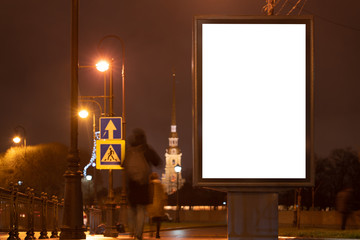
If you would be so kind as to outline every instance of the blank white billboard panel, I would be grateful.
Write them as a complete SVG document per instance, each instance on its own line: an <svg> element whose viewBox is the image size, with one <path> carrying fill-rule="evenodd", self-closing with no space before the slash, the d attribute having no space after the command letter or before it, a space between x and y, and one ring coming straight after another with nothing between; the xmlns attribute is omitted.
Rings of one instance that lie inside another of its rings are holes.
<svg viewBox="0 0 360 240"><path fill-rule="evenodd" d="M306 93L305 24L290 25L278 24L203 24L203 31L203 142L203 178L305 178L306 154L306 109L305 102Z"/></svg>
<svg viewBox="0 0 360 240"><path fill-rule="evenodd" d="M310 94L312 88L310 56L309 45L309 22L273 21L267 22L263 19L259 21L233 22L229 21L218 22L216 18L214 21L202 21L200 25L196 25L198 31L196 37L194 88L195 94L194 106L195 112L194 130L195 149L195 177L200 182L209 182L222 180L241 184L243 180L250 182L254 180L257 184L264 182L283 183L287 180L305 182L310 182L309 150L308 146L310 137L312 98Z"/></svg>

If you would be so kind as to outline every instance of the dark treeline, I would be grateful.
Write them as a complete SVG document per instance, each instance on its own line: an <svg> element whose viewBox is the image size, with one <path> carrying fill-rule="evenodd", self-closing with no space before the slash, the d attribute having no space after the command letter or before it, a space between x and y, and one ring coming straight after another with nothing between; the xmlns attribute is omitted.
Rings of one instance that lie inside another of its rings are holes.
<svg viewBox="0 0 360 240"><path fill-rule="evenodd" d="M7 152L0 154L0 186L6 188L11 182L14 183L21 181L23 185L18 188L25 188L29 186L40 192L46 192L49 194L55 194L61 198L63 194L64 180L63 175L67 166L67 160L68 150L66 146L56 143L51 143L32 146L10 148ZM309 209L313 206L317 209L335 208L336 194L344 188L353 188L354 201L353 210L360 209L360 170L359 153L349 147L345 149L335 149L326 157L315 157L315 186L298 189L291 189L279 193L279 205L292 206L296 203L296 193L301 193L301 206ZM179 192L179 201L181 205L194 206L198 205L221 206L226 200L226 193L208 189L193 186L192 181L192 171L184 171L185 182ZM91 204L94 200L94 185L85 182L83 191L85 204ZM108 189L99 187L97 190L97 202L101 203L106 200ZM176 205L176 193L169 195L168 202L171 205ZM115 199L120 199L121 188L115 190ZM88 161L89 155L83 156L84 164ZM99 174L97 181L102 180Z"/></svg>
<svg viewBox="0 0 360 240"><path fill-rule="evenodd" d="M315 157L315 187L301 188L301 205L309 209L313 206L317 209L335 208L337 193L346 188L352 188L354 192L354 200L352 208L355 210L360 208L360 165L358 152L357 152L350 148L345 149L335 149L326 157ZM289 206L295 204L295 191L300 189L294 189L279 194L279 204Z"/></svg>

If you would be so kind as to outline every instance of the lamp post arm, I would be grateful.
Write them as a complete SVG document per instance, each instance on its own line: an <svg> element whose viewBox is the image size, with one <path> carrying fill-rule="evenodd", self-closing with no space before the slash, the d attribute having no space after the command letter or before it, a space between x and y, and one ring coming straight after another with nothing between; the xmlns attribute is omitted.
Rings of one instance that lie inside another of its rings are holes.
<svg viewBox="0 0 360 240"><path fill-rule="evenodd" d="M102 107L101 107L100 103L96 101L91 99L86 99L89 98L98 98L95 96L80 96L79 98L80 102L89 102L94 103L99 107L100 115L100 116L103 115Z"/></svg>
<svg viewBox="0 0 360 240"><path fill-rule="evenodd" d="M86 65L78 65L79 70L81 68L96 68L96 66Z"/></svg>
<svg viewBox="0 0 360 240"><path fill-rule="evenodd" d="M119 36L115 35L105 35L99 42L97 48L100 53L102 53L101 46L104 40L111 38L114 38L121 42L122 59L121 64L122 84L122 118L123 124L124 126L126 122L125 119L125 67L124 69L125 61L125 51L124 42ZM124 138L125 136L125 127L123 127L124 132L123 133Z"/></svg>

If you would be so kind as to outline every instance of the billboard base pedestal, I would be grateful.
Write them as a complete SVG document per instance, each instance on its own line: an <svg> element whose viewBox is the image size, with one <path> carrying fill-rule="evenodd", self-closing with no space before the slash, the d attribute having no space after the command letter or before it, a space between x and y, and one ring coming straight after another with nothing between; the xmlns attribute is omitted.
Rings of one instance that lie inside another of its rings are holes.
<svg viewBox="0 0 360 240"><path fill-rule="evenodd" d="M228 239L231 240L263 240L278 239L278 193L268 192L228 192Z"/></svg>

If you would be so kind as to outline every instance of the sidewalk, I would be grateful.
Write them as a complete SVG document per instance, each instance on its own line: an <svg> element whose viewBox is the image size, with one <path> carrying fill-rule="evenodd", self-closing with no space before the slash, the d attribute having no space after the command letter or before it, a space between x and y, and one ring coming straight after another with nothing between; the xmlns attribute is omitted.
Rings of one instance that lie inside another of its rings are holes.
<svg viewBox="0 0 360 240"><path fill-rule="evenodd" d="M171 240L175 239L184 240L227 240L227 236L208 236L210 235L204 236L185 236L177 235L179 236L169 235L162 233L160 239L163 240ZM119 234L118 238L105 237L102 235L88 235L87 233L86 240L113 240L111 239L118 240L134 240L127 234ZM355 240L353 239L329 238L313 238L291 237L287 237L279 236L278 240ZM143 240L148 240L152 239L155 240L155 238L154 237L150 237L146 232L143 237ZM0 239L3 240L7 240L8 236L7 234L0 233ZM25 240L26 234L20 234L19 235L19 236L21 240ZM54 238L52 239L56 240L58 239Z"/></svg>
<svg viewBox="0 0 360 240"><path fill-rule="evenodd" d="M179 225L171 225L163 226L161 233L160 231L161 240L169 240L173 239L186 240L227 240L227 229L226 225L217 225L205 226L204 224L194 225L181 224ZM102 235L89 235L89 232L86 232L86 240L133 240L128 233L119 234L117 238L105 237ZM334 234L334 237L326 237L322 238L318 237L293 237L279 236L278 240L351 240L348 238L340 238ZM152 239L155 240L155 236L150 236L149 230L145 228L143 240L148 240ZM7 240L8 236L8 233L1 232L0 235L0 240ZM26 236L26 232L20 232L19 236L21 240L24 240ZM37 239L40 235L39 232L35 232L35 236ZM48 232L48 236L50 236L52 232ZM357 238L352 238L352 240Z"/></svg>
<svg viewBox="0 0 360 240"><path fill-rule="evenodd" d="M227 240L226 234L210 234L209 232L196 234L194 233L190 235L183 233L184 229L180 229L178 230L167 230L161 231L160 236L161 234L161 240L170 240L174 239L185 240L210 240L214 239L219 240ZM90 235L89 232L86 232L86 240L134 240L128 233L123 234L119 234L118 238L106 237L102 235ZM149 233L145 232L143 236L143 240L152 240L150 239L156 240L155 236L151 237ZM7 240L9 236L8 237L8 233L3 233L3 231L0 235L0 240ZM26 236L26 232L19 232L19 239L24 240ZM34 236L38 239L39 235L41 235L37 231ZM51 238L57 240L59 238ZM50 236L51 232L47 235Z"/></svg>

